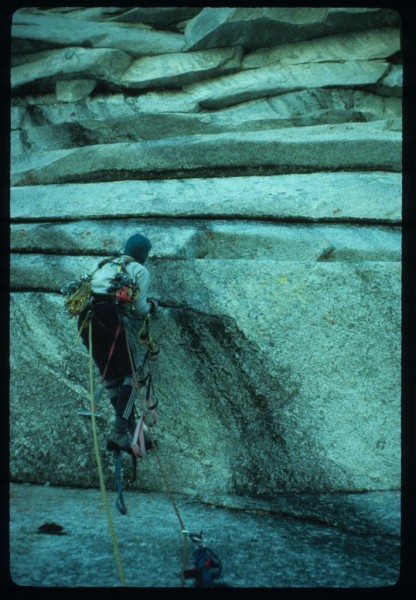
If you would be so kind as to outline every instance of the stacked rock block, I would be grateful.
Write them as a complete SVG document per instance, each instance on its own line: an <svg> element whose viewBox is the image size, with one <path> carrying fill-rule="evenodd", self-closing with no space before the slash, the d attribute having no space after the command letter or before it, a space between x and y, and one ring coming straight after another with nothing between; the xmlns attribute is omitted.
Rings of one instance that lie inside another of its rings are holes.
<svg viewBox="0 0 416 600"><path fill-rule="evenodd" d="M68 8L22 8L14 14L12 31L11 182L12 253L11 274L11 477L17 481L86 486L98 484L89 421L77 413L89 404L87 352L76 339L76 326L65 314L60 287L88 271L96 258L120 250L127 236L139 230L152 239L152 293L162 307L155 325L162 351L154 372L159 403L158 440L173 490L220 499L230 495L271 497L280 492L397 489L400 484L400 362L402 87L400 16L395 10L360 8ZM140 465L137 489L163 489L155 460L150 455ZM112 415L104 398L99 429L103 446ZM111 481L111 457L103 455L107 476Z"/></svg>

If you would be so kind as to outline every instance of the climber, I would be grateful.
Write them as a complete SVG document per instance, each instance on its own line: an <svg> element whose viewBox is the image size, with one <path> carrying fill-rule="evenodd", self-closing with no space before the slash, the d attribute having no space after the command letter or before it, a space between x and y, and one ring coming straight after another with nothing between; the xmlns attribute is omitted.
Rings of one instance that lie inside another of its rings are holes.
<svg viewBox="0 0 416 600"><path fill-rule="evenodd" d="M156 312L157 302L147 297L150 275L144 264L151 249L151 241L143 235L136 233L127 240L124 249L124 254L116 258L100 261L92 276L91 283L92 298L88 307L79 315L78 325L84 345L89 349L89 332L86 323L91 319L92 353L93 359L99 370L115 412L114 424L107 443L107 449L132 453L132 435L135 428L134 405L137 393L134 387L133 375L148 350L145 345L139 346L131 343L126 321L129 317L142 320ZM146 373L139 373L139 383L144 380Z"/></svg>

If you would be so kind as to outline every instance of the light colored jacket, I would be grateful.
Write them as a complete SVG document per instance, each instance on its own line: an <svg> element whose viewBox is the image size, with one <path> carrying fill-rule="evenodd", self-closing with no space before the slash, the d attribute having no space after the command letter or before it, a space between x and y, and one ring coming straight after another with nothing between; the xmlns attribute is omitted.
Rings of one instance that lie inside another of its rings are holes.
<svg viewBox="0 0 416 600"><path fill-rule="evenodd" d="M150 279L150 274L145 266L135 261L131 261L126 264L125 271L128 275L138 286L138 293L134 305L136 312L143 317L150 313L150 307L147 301L147 297ZM92 292L98 294L107 294L111 284L110 281L119 271L118 266L129 257L123 256L116 258L99 269L94 273L91 282ZM98 268L99 261L94 268Z"/></svg>

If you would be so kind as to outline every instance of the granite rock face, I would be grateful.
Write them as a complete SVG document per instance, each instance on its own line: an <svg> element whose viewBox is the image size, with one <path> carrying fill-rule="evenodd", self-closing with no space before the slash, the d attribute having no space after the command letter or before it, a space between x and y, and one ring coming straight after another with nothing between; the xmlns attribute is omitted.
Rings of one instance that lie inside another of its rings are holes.
<svg viewBox="0 0 416 600"><path fill-rule="evenodd" d="M75 47L116 49L127 53L134 57L151 54L161 54L180 51L185 47L183 36L178 33L156 30L149 26L138 23L134 24L111 22L106 20L84 19L82 11L73 17L70 13L60 14L56 12L34 8L16 10L13 20L12 35L12 48L18 55L26 53L28 48L34 51L49 48L70 48Z"/></svg>
<svg viewBox="0 0 416 600"><path fill-rule="evenodd" d="M402 68L400 61L400 17L394 10L333 8L26 8L15 12L12 31L11 182L11 426L10 470L13 481L84 487L98 484L89 418L78 414L89 407L88 354L77 338L76 324L65 315L61 286L89 271L96 258L120 251L127 237L138 230L152 238L151 292L161 306L153 328L162 348L159 361L153 367L159 419L155 434L172 489L184 494L270 498L278 492L318 492L399 489L400 483ZM106 479L112 486L112 456L103 450L112 419L109 401L103 395L97 420ZM157 491L165 489L151 452L140 464L136 488Z"/></svg>
<svg viewBox="0 0 416 600"><path fill-rule="evenodd" d="M338 33L369 29L391 25L400 26L400 18L397 12L392 10L361 8L352 9L344 8L246 8L205 8L193 19L188 23L185 33L189 49L219 47L226 45L242 45L246 48L253 49L323 37Z"/></svg>

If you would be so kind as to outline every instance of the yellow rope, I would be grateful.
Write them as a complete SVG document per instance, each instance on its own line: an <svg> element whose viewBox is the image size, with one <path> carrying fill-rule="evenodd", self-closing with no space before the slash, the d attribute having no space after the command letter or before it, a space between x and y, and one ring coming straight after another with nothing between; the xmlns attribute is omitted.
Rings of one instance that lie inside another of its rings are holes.
<svg viewBox="0 0 416 600"><path fill-rule="evenodd" d="M91 416L93 439L101 492L104 508L106 514L111 537L116 564L121 586L127 586L122 564L116 535L111 516L104 478L100 454L95 417L94 402L94 394L92 348L92 325L90 319L89 324L89 378L90 388L91 410Z"/></svg>
<svg viewBox="0 0 416 600"><path fill-rule="evenodd" d="M90 311L88 311L85 318L84 319L81 324L78 331L77 330L76 343L79 340L83 329L86 327L86 323L87 321L90 317Z"/></svg>

